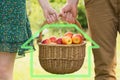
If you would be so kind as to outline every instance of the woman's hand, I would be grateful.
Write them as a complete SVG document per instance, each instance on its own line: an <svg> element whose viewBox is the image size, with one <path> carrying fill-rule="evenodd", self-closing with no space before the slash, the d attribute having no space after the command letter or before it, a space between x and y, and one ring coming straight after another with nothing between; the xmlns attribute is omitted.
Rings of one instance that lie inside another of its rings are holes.
<svg viewBox="0 0 120 80"><path fill-rule="evenodd" d="M49 7L43 10L44 14L45 17L48 23L52 23L57 21L58 20L58 16L56 12L53 8Z"/></svg>
<svg viewBox="0 0 120 80"><path fill-rule="evenodd" d="M56 12L50 5L48 1L49 0L39 0L41 6L43 10L45 18L46 18L47 23L49 23L49 24L57 21L58 20L58 16Z"/></svg>

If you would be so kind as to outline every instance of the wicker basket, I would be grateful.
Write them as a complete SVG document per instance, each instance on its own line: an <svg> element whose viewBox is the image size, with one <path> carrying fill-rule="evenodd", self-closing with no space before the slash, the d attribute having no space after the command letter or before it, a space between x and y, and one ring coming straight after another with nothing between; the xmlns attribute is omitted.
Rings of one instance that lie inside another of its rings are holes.
<svg viewBox="0 0 120 80"><path fill-rule="evenodd" d="M45 70L48 72L55 74L67 74L72 73L80 69L84 61L85 55L85 51L86 43L85 40L82 44L78 44L64 45L51 45L53 44L46 45L48 44L43 44L39 43L38 46L39 44L39 61L41 65L44 69Z"/></svg>

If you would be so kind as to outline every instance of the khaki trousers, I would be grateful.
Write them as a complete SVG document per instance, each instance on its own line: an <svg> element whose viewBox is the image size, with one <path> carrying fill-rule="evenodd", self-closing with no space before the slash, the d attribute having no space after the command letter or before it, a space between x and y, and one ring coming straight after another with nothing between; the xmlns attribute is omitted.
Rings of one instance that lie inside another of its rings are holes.
<svg viewBox="0 0 120 80"><path fill-rule="evenodd" d="M95 80L116 80L115 74L116 60L116 39L118 30L120 33L120 0L85 0L85 4L86 10L88 21L89 28L91 35L92 39L101 46L100 47L99 49L93 49L94 58L95 68Z"/></svg>

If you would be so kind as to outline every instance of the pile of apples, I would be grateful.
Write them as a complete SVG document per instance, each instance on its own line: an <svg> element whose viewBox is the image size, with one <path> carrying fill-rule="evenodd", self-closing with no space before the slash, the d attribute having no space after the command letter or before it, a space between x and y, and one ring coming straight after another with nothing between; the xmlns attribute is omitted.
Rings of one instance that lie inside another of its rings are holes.
<svg viewBox="0 0 120 80"><path fill-rule="evenodd" d="M81 44L83 41L83 36L80 34L73 34L72 32L68 32L66 33L65 33L63 37L59 38L54 37L50 37L49 39L42 40L41 43L44 44L66 44L64 45L73 44Z"/></svg>

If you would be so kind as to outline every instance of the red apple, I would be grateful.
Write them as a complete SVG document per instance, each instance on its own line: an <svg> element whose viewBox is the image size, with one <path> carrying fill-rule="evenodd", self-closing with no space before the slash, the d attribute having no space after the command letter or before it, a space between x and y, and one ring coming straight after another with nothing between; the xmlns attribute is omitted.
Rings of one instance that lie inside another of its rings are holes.
<svg viewBox="0 0 120 80"><path fill-rule="evenodd" d="M62 37L62 43L65 44L72 44L72 38L69 37L69 36L66 36Z"/></svg>
<svg viewBox="0 0 120 80"><path fill-rule="evenodd" d="M58 38L56 41L57 44L62 44L62 38Z"/></svg>
<svg viewBox="0 0 120 80"><path fill-rule="evenodd" d="M50 39L49 37L50 41L55 43L57 39L55 38L57 37L50 37Z"/></svg>
<svg viewBox="0 0 120 80"><path fill-rule="evenodd" d="M68 37L72 38L73 34L72 32L68 32L63 35L65 36L70 36Z"/></svg>
<svg viewBox="0 0 120 80"><path fill-rule="evenodd" d="M43 44L50 44L51 43L50 39L46 39L41 42Z"/></svg>
<svg viewBox="0 0 120 80"><path fill-rule="evenodd" d="M74 34L72 37L72 41L74 44L78 44L82 43L83 39L81 35L82 34Z"/></svg>

